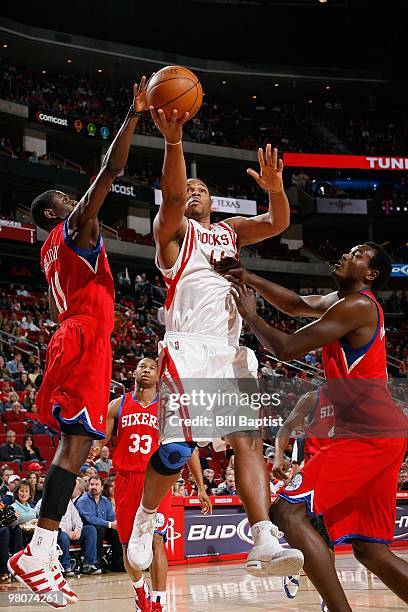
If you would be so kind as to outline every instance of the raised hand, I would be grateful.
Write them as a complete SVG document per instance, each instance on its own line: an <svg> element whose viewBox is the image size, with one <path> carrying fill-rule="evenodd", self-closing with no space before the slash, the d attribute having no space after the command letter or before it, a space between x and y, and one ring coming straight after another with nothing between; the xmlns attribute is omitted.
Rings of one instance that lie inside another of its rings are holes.
<svg viewBox="0 0 408 612"><path fill-rule="evenodd" d="M170 119L167 119L165 112L161 109L156 109L152 106L150 106L151 115L156 126L163 135L166 141L170 144L178 144L182 139L182 127L189 117L189 112L185 113L182 117L179 117L177 109L173 109Z"/></svg>
<svg viewBox="0 0 408 612"><path fill-rule="evenodd" d="M133 107L136 112L142 112L148 110L149 106L147 102L146 87L146 78L144 75L141 80L139 85L135 83L133 87L134 96L133 99Z"/></svg>
<svg viewBox="0 0 408 612"><path fill-rule="evenodd" d="M271 144L266 145L265 154L262 148L258 148L258 157L260 169L259 173L248 167L247 172L258 184L263 189L272 193L279 193L283 191L283 179L282 175L283 171L283 163L282 159L278 159L278 152L277 148L272 149Z"/></svg>

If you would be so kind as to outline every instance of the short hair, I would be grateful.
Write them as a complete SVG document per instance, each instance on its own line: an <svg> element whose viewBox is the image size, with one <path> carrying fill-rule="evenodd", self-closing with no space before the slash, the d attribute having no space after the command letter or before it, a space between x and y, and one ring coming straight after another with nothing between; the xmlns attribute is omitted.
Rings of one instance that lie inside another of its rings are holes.
<svg viewBox="0 0 408 612"><path fill-rule="evenodd" d="M100 481L102 486L104 482L103 478L99 475L98 474L90 476L89 481L90 484L90 481L95 479Z"/></svg>
<svg viewBox="0 0 408 612"><path fill-rule="evenodd" d="M392 269L392 261L386 250L379 244L370 241L364 244L370 248L375 252L370 262L370 267L378 271L379 273L377 278L373 281L371 286L374 291L377 291L384 287L390 276Z"/></svg>
<svg viewBox="0 0 408 612"><path fill-rule="evenodd" d="M18 501L17 495L21 488L25 486L28 487L30 494L29 498L27 503L30 503L33 498L34 494L33 488L30 483L27 479L21 479L13 493L14 494L14 498Z"/></svg>
<svg viewBox="0 0 408 612"><path fill-rule="evenodd" d="M32 218L36 225L45 230L48 230L51 224L50 220L46 219L44 212L48 208L52 208L52 198L56 192L56 190L49 190L37 196L32 202L31 207L31 214Z"/></svg>

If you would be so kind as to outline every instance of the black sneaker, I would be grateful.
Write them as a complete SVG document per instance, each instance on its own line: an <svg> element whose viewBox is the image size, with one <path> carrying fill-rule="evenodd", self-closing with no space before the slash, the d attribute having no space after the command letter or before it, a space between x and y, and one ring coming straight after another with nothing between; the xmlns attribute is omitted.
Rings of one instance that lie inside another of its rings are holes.
<svg viewBox="0 0 408 612"><path fill-rule="evenodd" d="M102 574L102 570L98 568L94 565L90 564L84 564L82 569L82 573L84 574L93 575L97 575Z"/></svg>

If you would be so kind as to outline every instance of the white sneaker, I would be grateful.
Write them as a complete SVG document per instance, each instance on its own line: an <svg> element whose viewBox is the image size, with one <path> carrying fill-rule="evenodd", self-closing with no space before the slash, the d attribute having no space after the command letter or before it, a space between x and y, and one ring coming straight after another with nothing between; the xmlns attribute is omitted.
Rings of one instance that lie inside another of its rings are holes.
<svg viewBox="0 0 408 612"><path fill-rule="evenodd" d="M147 514L139 507L136 513L132 533L128 545L127 554L130 565L134 568L140 570L145 570L149 568L152 562L153 558L152 544L155 527L155 519L156 513Z"/></svg>
<svg viewBox="0 0 408 612"><path fill-rule="evenodd" d="M322 612L329 612L329 610L323 599L320 596L320 607Z"/></svg>
<svg viewBox="0 0 408 612"><path fill-rule="evenodd" d="M282 547L278 539L283 536L276 526L272 524L271 535L258 544L254 544L247 558L246 565L246 569L251 575L259 577L271 575L278 576L292 576L300 572L303 565L304 559L303 554L300 550Z"/></svg>
<svg viewBox="0 0 408 612"><path fill-rule="evenodd" d="M41 559L32 555L29 544L26 548L13 555L8 562L8 568L12 576L34 593L41 596L43 602L54 608L65 608L67 605L67 600L63 592L59 592L59 589L54 577L56 567L55 564L55 559L50 557L46 560Z"/></svg>
<svg viewBox="0 0 408 612"><path fill-rule="evenodd" d="M300 579L300 573L294 575L286 576L282 578L282 584L285 595L290 599L294 599L297 594L299 589Z"/></svg>
<svg viewBox="0 0 408 612"><path fill-rule="evenodd" d="M78 596L72 590L63 575L63 568L59 560L59 556L62 555L62 550L58 545L55 554L51 558L53 576L54 582L58 590L62 593L68 604L75 604L78 600Z"/></svg>

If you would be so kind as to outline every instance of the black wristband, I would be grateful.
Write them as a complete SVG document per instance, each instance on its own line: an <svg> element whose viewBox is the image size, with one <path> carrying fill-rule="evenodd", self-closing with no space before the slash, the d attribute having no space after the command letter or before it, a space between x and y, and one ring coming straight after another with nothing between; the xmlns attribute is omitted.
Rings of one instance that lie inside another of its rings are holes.
<svg viewBox="0 0 408 612"><path fill-rule="evenodd" d="M143 112L141 112L135 111L133 106L130 106L128 113L128 117L134 117L139 118L142 116Z"/></svg>

